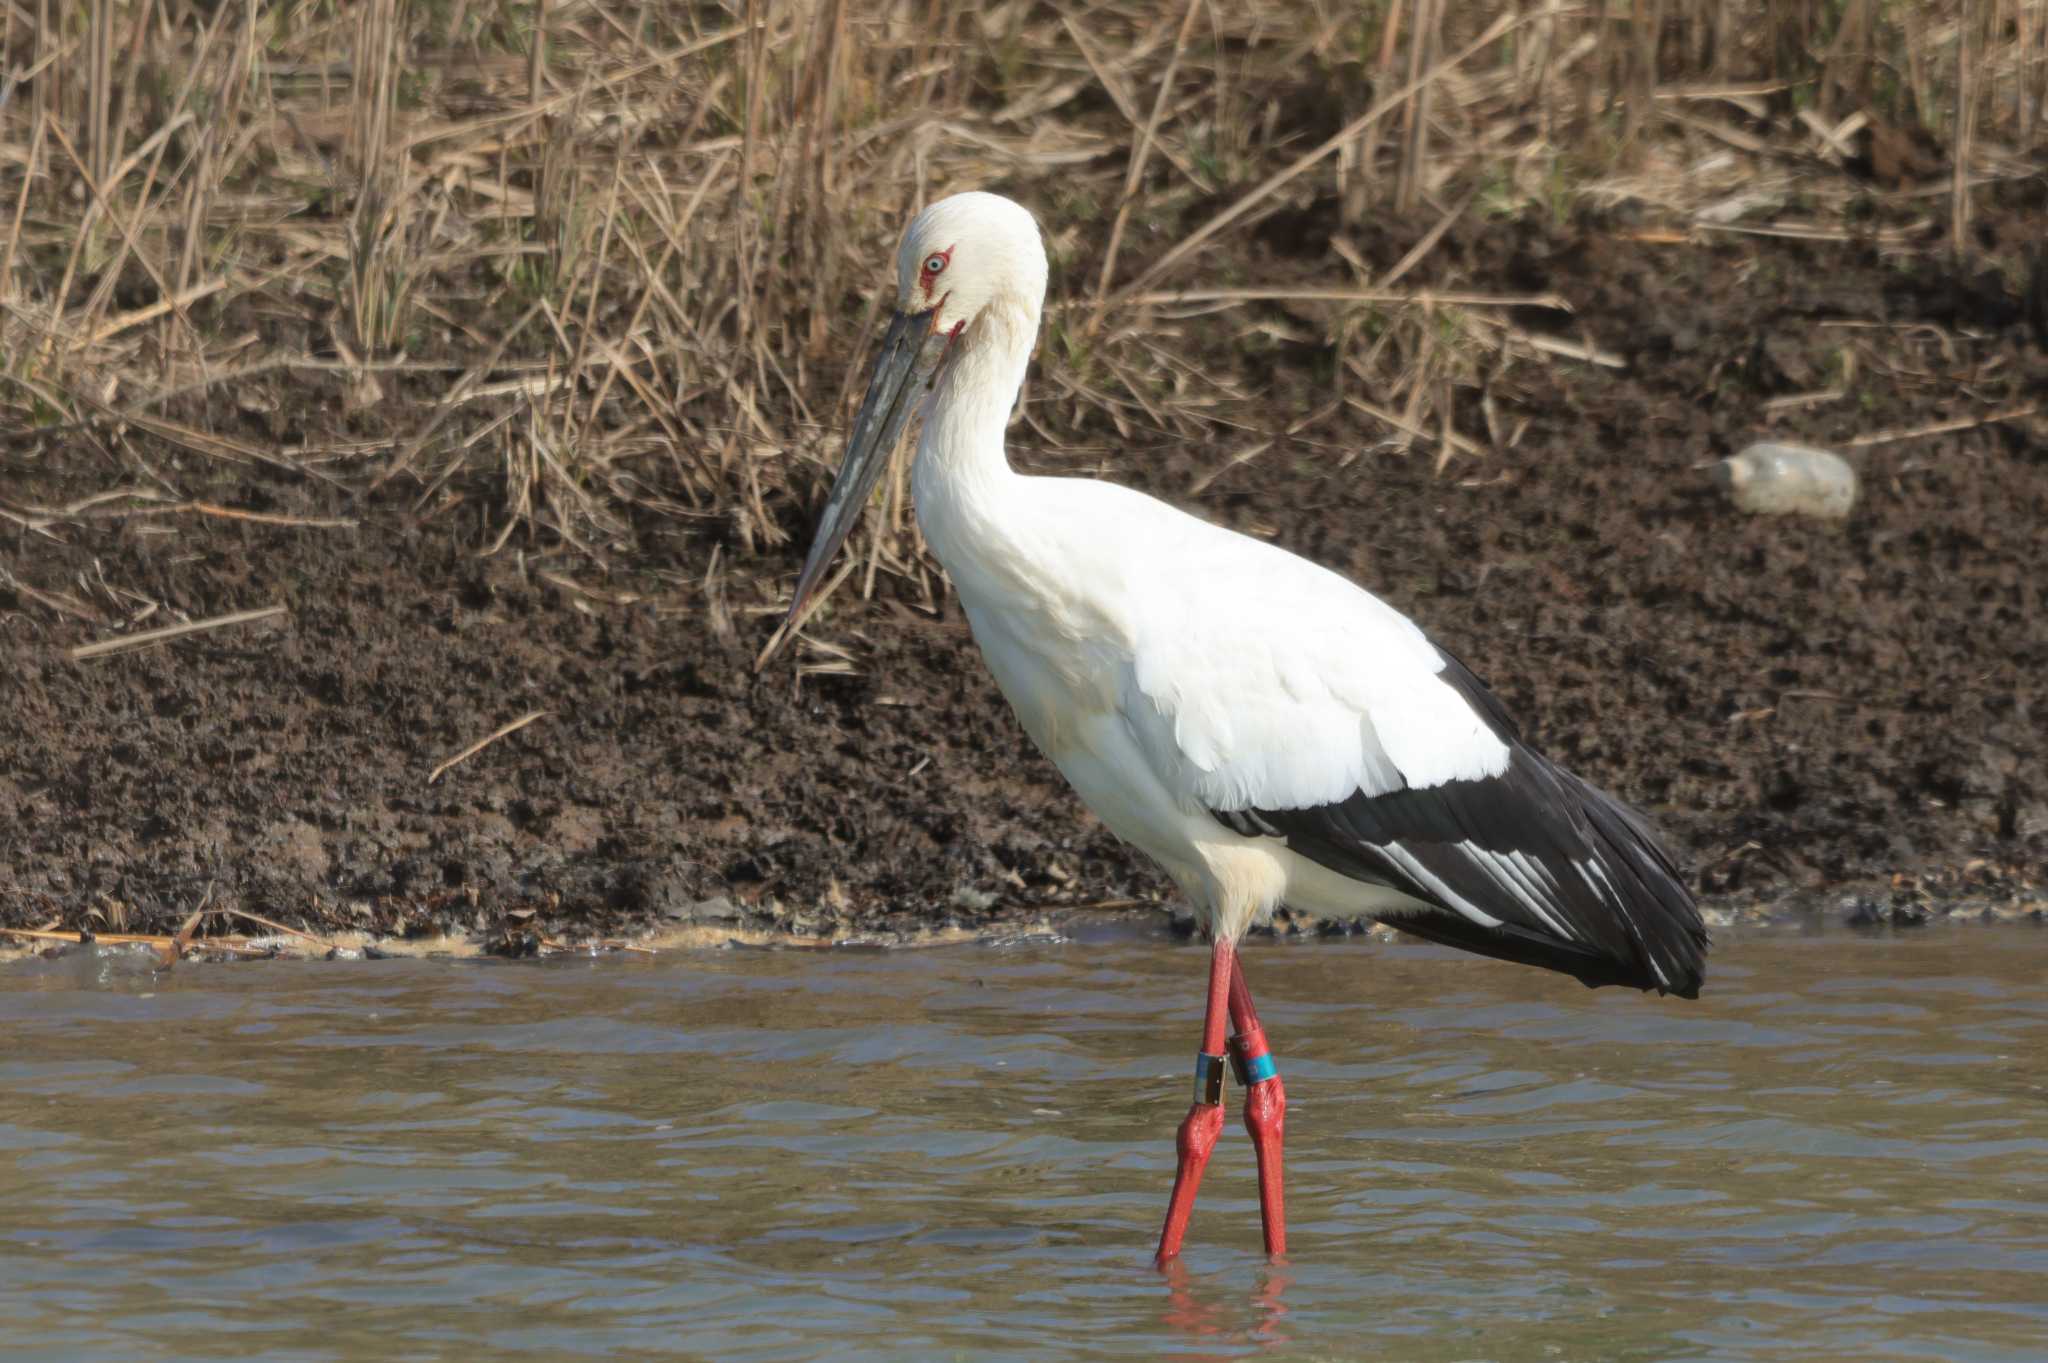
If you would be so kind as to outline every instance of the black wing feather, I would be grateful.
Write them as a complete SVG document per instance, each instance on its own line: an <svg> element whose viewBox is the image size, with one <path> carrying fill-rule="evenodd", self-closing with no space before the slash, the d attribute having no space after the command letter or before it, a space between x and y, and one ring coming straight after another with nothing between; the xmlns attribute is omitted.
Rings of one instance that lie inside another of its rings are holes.
<svg viewBox="0 0 2048 1363"><path fill-rule="evenodd" d="M1592 986L1623 985L1697 997L1709 938L1691 893L1642 816L1525 745L1499 702L1463 664L1447 653L1442 679L1454 687L1510 748L1509 764L1499 776L1368 795L1360 791L1338 803L1303 809L1218 811L1215 816L1243 835L1285 836L1291 849L1348 878L1389 886L1438 910L1388 918L1403 932L1486 956L1558 970ZM1489 927L1457 911L1457 899L1500 921Z"/></svg>

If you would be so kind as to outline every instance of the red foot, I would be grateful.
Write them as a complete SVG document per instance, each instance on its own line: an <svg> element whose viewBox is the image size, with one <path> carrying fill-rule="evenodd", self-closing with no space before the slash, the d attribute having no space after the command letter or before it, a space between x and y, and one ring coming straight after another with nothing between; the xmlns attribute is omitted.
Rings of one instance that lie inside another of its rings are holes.
<svg viewBox="0 0 2048 1363"><path fill-rule="evenodd" d="M1155 1264L1162 1267L1179 1255L1200 1181L1223 1128L1222 1105L1195 1103L1178 1129L1176 1144L1178 1167Z"/></svg>

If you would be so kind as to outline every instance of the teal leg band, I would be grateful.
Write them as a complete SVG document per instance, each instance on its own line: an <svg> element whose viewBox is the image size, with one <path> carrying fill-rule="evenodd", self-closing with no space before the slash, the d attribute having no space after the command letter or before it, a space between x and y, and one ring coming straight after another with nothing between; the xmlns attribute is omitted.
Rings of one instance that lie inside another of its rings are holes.
<svg viewBox="0 0 2048 1363"><path fill-rule="evenodd" d="M1277 1066L1266 1044L1263 1030L1255 1026L1249 1031L1232 1036L1229 1043L1229 1057L1239 1085L1248 1089L1255 1085L1278 1077Z"/></svg>

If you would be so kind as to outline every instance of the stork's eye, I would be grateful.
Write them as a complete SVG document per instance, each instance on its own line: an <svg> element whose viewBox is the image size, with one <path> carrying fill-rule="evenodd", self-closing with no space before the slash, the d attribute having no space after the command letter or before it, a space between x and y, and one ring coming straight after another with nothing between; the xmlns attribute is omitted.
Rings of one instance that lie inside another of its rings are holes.
<svg viewBox="0 0 2048 1363"><path fill-rule="evenodd" d="M933 254L924 261L923 272L928 276L935 276L942 272L948 264L948 259L945 255Z"/></svg>

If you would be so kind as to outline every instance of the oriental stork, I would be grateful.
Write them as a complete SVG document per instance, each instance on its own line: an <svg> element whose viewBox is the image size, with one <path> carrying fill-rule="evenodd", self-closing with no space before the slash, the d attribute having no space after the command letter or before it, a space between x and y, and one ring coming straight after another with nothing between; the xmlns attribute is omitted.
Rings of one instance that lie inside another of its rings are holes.
<svg viewBox="0 0 2048 1363"><path fill-rule="evenodd" d="M1696 998L1709 939L1691 892L1642 816L1531 748L1481 680L1401 613L1333 571L1114 483L1018 474L1006 460L1004 432L1035 346L1048 275L1040 231L1028 210L993 193L963 193L932 204L911 221L896 257L895 312L794 594L785 630L800 621L914 413L925 414L912 475L917 515L927 543L948 573L989 669L1029 735L1112 832L1151 855L1182 890L1213 945L1192 1105L1177 1134L1178 1167L1156 1256L1162 1266L1179 1254L1199 1182L1223 1125L1221 1090L1226 1062L1246 1088L1245 1118L1257 1159L1265 1248L1285 1252L1282 1156L1285 1092L1254 1009L1237 949L1246 931L1284 902L1325 917L1381 920L1407 933L1479 954L1559 971L1590 986L1619 985Z"/></svg>

